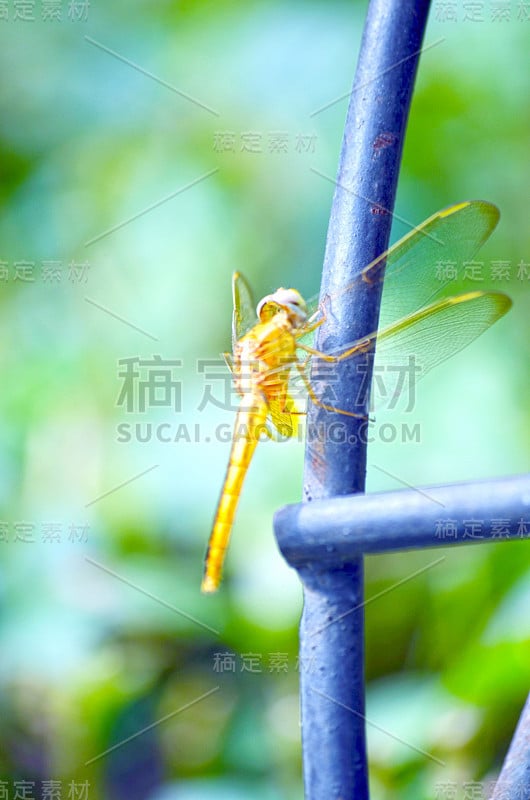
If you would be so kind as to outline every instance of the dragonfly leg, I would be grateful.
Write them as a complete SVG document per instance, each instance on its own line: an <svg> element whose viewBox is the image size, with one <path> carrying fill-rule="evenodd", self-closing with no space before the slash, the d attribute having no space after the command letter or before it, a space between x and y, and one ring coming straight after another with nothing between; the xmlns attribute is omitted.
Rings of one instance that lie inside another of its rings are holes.
<svg viewBox="0 0 530 800"><path fill-rule="evenodd" d="M323 324L326 318L322 318L310 323L302 328L299 332L295 333L295 336L299 337L300 336L305 336L310 333L311 333Z"/></svg>
<svg viewBox="0 0 530 800"><path fill-rule="evenodd" d="M300 374L308 392L310 399L315 405L328 411L356 418L367 420L369 419L368 415L366 414L354 412L338 408L332 405L326 404L319 400L315 393L310 381L305 372L303 364L297 363L296 366Z"/></svg>
<svg viewBox="0 0 530 800"><path fill-rule="evenodd" d="M338 355L333 355L322 352L301 343L297 344L297 346L307 352L311 356L315 356L329 363L337 363L354 354L359 353L368 352L372 345L372 339L362 340Z"/></svg>
<svg viewBox="0 0 530 800"><path fill-rule="evenodd" d="M265 434L270 440L274 441L278 441L277 433L274 430L270 425L268 421L263 425L263 430Z"/></svg>
<svg viewBox="0 0 530 800"><path fill-rule="evenodd" d="M307 414L306 410L293 409L285 407L283 411L292 415L303 416Z"/></svg>

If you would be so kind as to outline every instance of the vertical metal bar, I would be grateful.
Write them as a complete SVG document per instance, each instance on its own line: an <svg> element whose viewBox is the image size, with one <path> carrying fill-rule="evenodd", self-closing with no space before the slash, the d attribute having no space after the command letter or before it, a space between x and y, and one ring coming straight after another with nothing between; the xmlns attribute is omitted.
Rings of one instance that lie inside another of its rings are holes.
<svg viewBox="0 0 530 800"><path fill-rule="evenodd" d="M530 797L530 696L529 696L522 713L493 794L491 800L525 800Z"/></svg>
<svg viewBox="0 0 530 800"><path fill-rule="evenodd" d="M341 292L360 270L387 248L403 141L429 4L428 0L372 0L369 6L346 124L328 232L320 299L339 294L319 334L317 346L323 350L340 347L377 329L381 292L360 283L353 291ZM366 800L368 793L364 714L364 657L363 562L361 556L333 571L312 564L300 574L304 583L304 606L300 634L301 707L305 789L308 800ZM308 441L304 479L304 495L306 500L364 491L367 448L362 435L363 421L358 418L339 416L313 406L308 416L308 429L329 430L330 422L340 424L340 441L326 434L320 444ZM352 399L361 397L355 409L365 412L367 403L365 386L369 385L370 362L364 376L344 362L334 377L334 406L352 409ZM349 612L338 624L328 626L327 622Z"/></svg>

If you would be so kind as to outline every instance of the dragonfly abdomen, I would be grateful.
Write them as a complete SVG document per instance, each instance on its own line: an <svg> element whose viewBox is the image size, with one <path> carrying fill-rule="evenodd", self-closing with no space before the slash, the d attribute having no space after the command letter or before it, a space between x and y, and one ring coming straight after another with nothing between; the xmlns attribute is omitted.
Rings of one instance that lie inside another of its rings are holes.
<svg viewBox="0 0 530 800"><path fill-rule="evenodd" d="M206 554L204 574L201 586L203 592L215 592L220 584L225 552L227 548L236 510L244 480L258 441L263 431L268 413L268 407L264 398L257 393L251 397L245 396L236 417L232 446L222 491L218 504Z"/></svg>

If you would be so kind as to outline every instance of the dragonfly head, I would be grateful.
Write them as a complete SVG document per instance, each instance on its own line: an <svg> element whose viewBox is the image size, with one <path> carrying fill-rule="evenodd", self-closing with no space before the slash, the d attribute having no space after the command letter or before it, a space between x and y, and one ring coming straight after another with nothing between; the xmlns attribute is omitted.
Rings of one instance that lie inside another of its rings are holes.
<svg viewBox="0 0 530 800"><path fill-rule="evenodd" d="M257 306L257 314L261 322L265 322L271 318L281 310L286 312L290 321L294 327L299 327L305 323L307 319L307 310L305 302L299 292L294 289L279 288L273 293L262 298Z"/></svg>

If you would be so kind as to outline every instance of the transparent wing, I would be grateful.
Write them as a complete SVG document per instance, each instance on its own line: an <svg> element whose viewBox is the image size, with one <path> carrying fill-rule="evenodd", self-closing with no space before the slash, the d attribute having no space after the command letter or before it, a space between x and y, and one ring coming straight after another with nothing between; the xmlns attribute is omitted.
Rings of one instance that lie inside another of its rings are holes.
<svg viewBox="0 0 530 800"><path fill-rule="evenodd" d="M387 252L365 268L362 273L363 280L370 282L379 282L384 273L384 284L379 326L383 328L432 302L441 296L447 295L447 290L454 286L457 280L462 280L467 262L471 261L478 250L488 238L496 226L499 219L499 212L495 205L482 201L471 201L454 205L433 215L392 247ZM382 269L386 261L386 269Z"/></svg>
<svg viewBox="0 0 530 800"><path fill-rule="evenodd" d="M310 313L314 311L305 328L299 331L299 344L312 345L315 323L323 322L339 296L351 290L360 281L376 286L385 277L383 292L379 331L330 355L341 357L347 349L354 368L363 368L367 351L373 350L377 342L372 393L387 401L403 391L405 367L414 370L415 381L426 374L434 367L465 347L486 330L510 308L511 300L503 294L490 292L469 292L450 296L457 278L460 284L465 267L494 229L499 219L498 209L492 204L482 201L471 201L454 205L433 215L361 271L355 280L340 292L310 305ZM256 321L248 286L237 273L234 277L234 329L238 338ZM333 365L317 358L317 397L322 397L333 382ZM293 368L289 385L290 396L299 400L302 389L297 371ZM306 377L310 374L310 360L304 356ZM278 425L286 424L277 410Z"/></svg>
<svg viewBox="0 0 530 800"><path fill-rule="evenodd" d="M280 437L292 437L296 435L298 430L300 417L302 413L298 407L294 399L287 393L282 400L271 400L269 403L270 418Z"/></svg>
<svg viewBox="0 0 530 800"><path fill-rule="evenodd" d="M233 313L232 322L232 347L234 348L236 342L255 325L257 321L256 308L249 285L240 272L234 272L232 279Z"/></svg>
<svg viewBox="0 0 530 800"><path fill-rule="evenodd" d="M371 409L394 408L401 397L405 396L410 407L414 400L415 387L418 381L436 366L465 348L506 313L512 305L510 298L499 292L470 292L439 300L363 339L346 345L337 351L325 354L336 360L330 362L315 355L312 359L312 385L317 398L322 402L335 405L334 388L334 373L337 361L347 361L353 370L366 373L367 356L375 350L375 357L371 390ZM363 397L355 398L351 397L351 407L345 411L358 411ZM301 387L294 375L290 390L295 394L295 386ZM305 371L309 375L309 359Z"/></svg>
<svg viewBox="0 0 530 800"><path fill-rule="evenodd" d="M372 406L380 408L386 406L391 408L402 394L408 394L409 404L415 384L436 366L465 348L505 314L512 305L510 298L499 292L470 292L439 300L380 331L374 339L376 348L372 389Z"/></svg>
<svg viewBox="0 0 530 800"><path fill-rule="evenodd" d="M495 228L499 219L499 212L496 206L484 201L466 201L449 207L436 213L414 229L366 267L343 290L324 298L320 305L318 301L308 304L312 320L322 319L329 313L333 314L333 304L346 293L351 292L360 281L376 286L384 278L379 327L383 328L446 295L456 282L463 278L465 266L473 257ZM315 334L300 339L301 343L309 344Z"/></svg>

